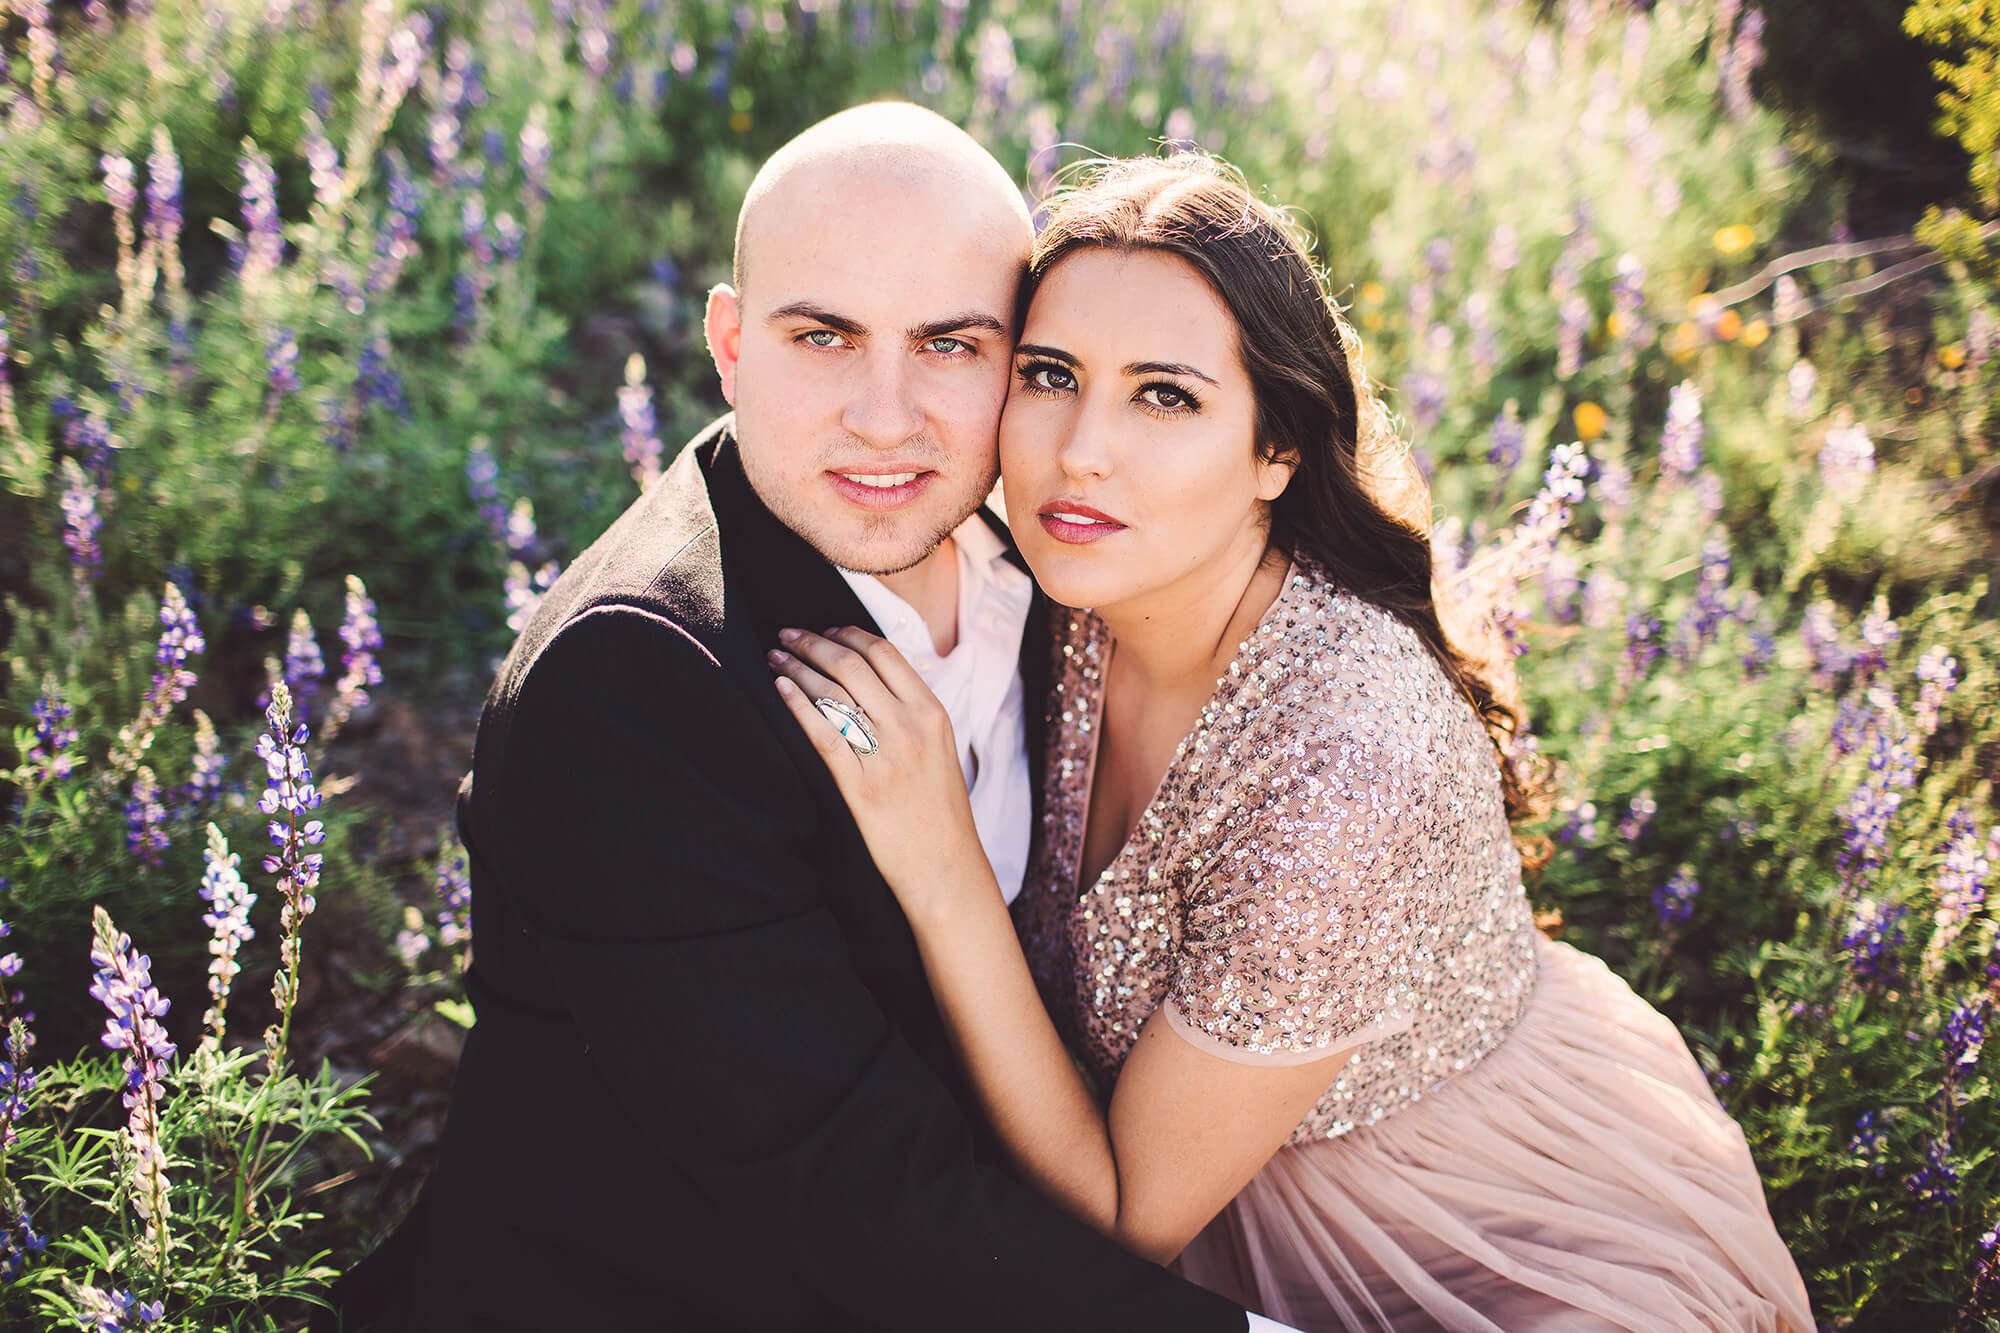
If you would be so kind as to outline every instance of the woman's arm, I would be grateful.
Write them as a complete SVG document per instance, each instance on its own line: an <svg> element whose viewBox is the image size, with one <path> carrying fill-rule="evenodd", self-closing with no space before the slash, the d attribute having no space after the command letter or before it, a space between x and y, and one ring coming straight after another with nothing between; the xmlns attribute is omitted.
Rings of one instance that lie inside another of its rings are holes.
<svg viewBox="0 0 2000 1333"><path fill-rule="evenodd" d="M1158 1012L1146 1024L1115 1088L1108 1114L1099 1107L1067 1054L1034 986L1004 902L972 820L948 718L921 680L889 643L859 630L842 630L834 640L804 633L790 636L772 662L787 703L836 779L881 870L911 923L941 1013L988 1117L1025 1175L1070 1212L1157 1263L1171 1260L1261 1168L1332 1082L1348 1053L1284 1065L1244 1063L1212 1054L1174 1032ZM880 744L876 753L858 756L814 707L819 697L835 697L863 708Z"/></svg>

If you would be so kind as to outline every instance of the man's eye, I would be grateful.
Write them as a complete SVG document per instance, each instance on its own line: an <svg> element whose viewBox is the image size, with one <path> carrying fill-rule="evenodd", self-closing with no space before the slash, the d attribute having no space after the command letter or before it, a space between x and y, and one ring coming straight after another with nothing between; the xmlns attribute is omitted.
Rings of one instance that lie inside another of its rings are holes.
<svg viewBox="0 0 2000 1333"><path fill-rule="evenodd" d="M947 336L930 339L926 346L943 355L956 356L971 350L970 345L963 340Z"/></svg>
<svg viewBox="0 0 2000 1333"><path fill-rule="evenodd" d="M801 340L813 346L823 348L830 348L839 346L841 342L841 336L833 331L824 329L817 329L808 332L802 336Z"/></svg>

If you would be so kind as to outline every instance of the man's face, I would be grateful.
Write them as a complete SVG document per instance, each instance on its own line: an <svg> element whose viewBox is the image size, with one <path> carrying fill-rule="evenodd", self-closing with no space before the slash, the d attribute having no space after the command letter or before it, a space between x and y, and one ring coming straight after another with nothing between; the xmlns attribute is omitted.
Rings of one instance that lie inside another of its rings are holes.
<svg viewBox="0 0 2000 1333"><path fill-rule="evenodd" d="M972 203L946 181L856 180L820 173L821 180L795 178L762 202L745 240L745 297L720 289L711 298L709 337L736 425L745 474L767 507L833 564L859 572L892 574L924 560L990 493L997 474L997 425L1010 377L1013 306L1028 236L1020 225Z"/></svg>

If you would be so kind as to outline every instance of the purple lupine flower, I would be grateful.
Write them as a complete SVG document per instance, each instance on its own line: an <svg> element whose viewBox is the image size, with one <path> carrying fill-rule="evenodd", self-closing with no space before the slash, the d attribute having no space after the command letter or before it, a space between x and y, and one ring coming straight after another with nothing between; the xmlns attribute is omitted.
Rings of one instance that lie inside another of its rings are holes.
<svg viewBox="0 0 2000 1333"><path fill-rule="evenodd" d="M530 559L538 541L538 533L535 521L532 501L525 497L518 497L507 519L504 544L510 555L516 559L524 561Z"/></svg>
<svg viewBox="0 0 2000 1333"><path fill-rule="evenodd" d="M1550 554L1542 574L1541 589L1545 608L1553 622L1567 624L1577 619L1579 599L1583 585L1581 574L1581 560L1573 551L1560 547Z"/></svg>
<svg viewBox="0 0 2000 1333"><path fill-rule="evenodd" d="M1800 635L1814 664L1813 683L1823 688L1831 684L1836 677L1852 665L1853 657L1841 641L1832 604L1823 600L1809 606L1801 622Z"/></svg>
<svg viewBox="0 0 2000 1333"><path fill-rule="evenodd" d="M435 106L428 122L426 140L434 184L442 188L451 186L455 181L455 168L461 145L462 120L447 98Z"/></svg>
<svg viewBox="0 0 2000 1333"><path fill-rule="evenodd" d="M1955 690L1959 678L1957 661L1943 646L1934 646L1923 654L1916 667L1916 675L1920 683L1919 697L1915 709L1916 725L1923 736L1933 735L1939 726L1944 697Z"/></svg>
<svg viewBox="0 0 2000 1333"><path fill-rule="evenodd" d="M508 211L503 210L494 216L493 222L496 250L500 260L512 263L521 258L525 242L525 231L521 223Z"/></svg>
<svg viewBox="0 0 2000 1333"><path fill-rule="evenodd" d="M1662 622L1650 612L1642 609L1627 614L1624 655L1620 665L1620 679L1628 686L1643 680L1661 654L1664 629Z"/></svg>
<svg viewBox="0 0 2000 1333"><path fill-rule="evenodd" d="M112 434L104 416L99 411L79 412L72 410L65 417L63 430L64 442L90 472L100 485L108 479L120 443Z"/></svg>
<svg viewBox="0 0 2000 1333"><path fill-rule="evenodd" d="M1960 1002L1946 1017L1939 1036L1948 1078L1954 1080L1968 1075L1976 1066L1980 1058L1992 1006L1988 999L1981 997Z"/></svg>
<svg viewBox="0 0 2000 1333"><path fill-rule="evenodd" d="M1978 1238L1974 1246L1975 1257L1972 1287L1962 1314L1977 1319L2000 1315L2000 1224L1996 1224Z"/></svg>
<svg viewBox="0 0 2000 1333"><path fill-rule="evenodd" d="M1762 39L1766 21L1761 10L1752 9L1744 13L1728 49L1728 59L1722 63L1720 80L1725 109L1732 118L1743 118L1752 108L1751 77L1763 62L1765 55Z"/></svg>
<svg viewBox="0 0 2000 1333"><path fill-rule="evenodd" d="M1863 620L1860 627L1861 648L1852 656L1850 664L1858 680L1865 682L1877 671L1887 668L1887 648L1900 639L1900 630L1894 620L1888 617L1885 609L1878 603Z"/></svg>
<svg viewBox="0 0 2000 1333"><path fill-rule="evenodd" d="M1900 952L1906 939L1903 923L1908 909L1901 904L1886 904L1872 897L1863 897L1855 902L1839 945L1847 956L1850 969L1855 978L1865 983L1893 984L1902 974Z"/></svg>
<svg viewBox="0 0 2000 1333"><path fill-rule="evenodd" d="M1588 302L1579 294L1572 293L1563 299L1559 308L1559 325L1557 335L1557 357L1556 374L1559 379L1566 380L1574 376L1581 369L1584 343L1591 321L1591 312Z"/></svg>
<svg viewBox="0 0 2000 1333"><path fill-rule="evenodd" d="M548 179L552 150L548 127L547 107L537 102L529 111L520 135L519 148L524 191L528 199L530 215L549 198Z"/></svg>
<svg viewBox="0 0 2000 1333"><path fill-rule="evenodd" d="M516 560L509 563L503 583L503 591L508 612L507 623L510 629L517 633L524 629L538 607L542 597L553 585L560 572L560 564L551 560L531 572L523 561Z"/></svg>
<svg viewBox="0 0 2000 1333"><path fill-rule="evenodd" d="M197 806L213 803L220 799L222 775L227 759L220 751L218 735L212 721L204 711L196 709L193 714L196 725L194 749L191 759L191 778L186 790L187 801Z"/></svg>
<svg viewBox="0 0 2000 1333"><path fill-rule="evenodd" d="M1626 811L1617 825L1616 832L1620 840L1629 843L1636 841L1642 835L1658 811L1658 805L1650 789L1639 791L1630 801Z"/></svg>
<svg viewBox="0 0 2000 1333"><path fill-rule="evenodd" d="M0 1284L16 1282L23 1275L32 1256L43 1251L47 1244L47 1237L36 1232L30 1211L17 1200L17 1202L0 1207Z"/></svg>
<svg viewBox="0 0 2000 1333"><path fill-rule="evenodd" d="M1867 771L1842 807L1843 844L1836 859L1844 881L1851 886L1865 882L1880 865L1887 849L1889 828L1904 799L1902 792L1915 784L1916 757L1910 747L1910 737L1892 707L1877 716L1871 731Z"/></svg>
<svg viewBox="0 0 2000 1333"><path fill-rule="evenodd" d="M1819 462L1823 487L1830 494L1842 500L1853 500L1865 488L1868 476L1875 471L1876 463L1874 445L1865 428L1859 425L1835 426L1827 431L1819 455Z"/></svg>
<svg viewBox="0 0 2000 1333"><path fill-rule="evenodd" d="M1941 970L1947 953L1986 901L1991 859L1985 854L1972 815L1961 806L1948 816L1936 883L1937 895L1933 932L1925 948L1925 972L1933 976ZM1995 828L1996 839L2000 839L2000 828Z"/></svg>
<svg viewBox="0 0 2000 1333"><path fill-rule="evenodd" d="M103 1289L85 1283L75 1289L74 1300L84 1320L83 1327L94 1333L126 1333L142 1324L155 1322L163 1316L164 1308L162 1301L138 1302L128 1291Z"/></svg>
<svg viewBox="0 0 2000 1333"><path fill-rule="evenodd" d="M484 437L475 437L469 445L466 472L469 495L491 532L496 543L511 550L509 540L510 522L507 508L500 498L498 487L498 465Z"/></svg>
<svg viewBox="0 0 2000 1333"><path fill-rule="evenodd" d="M321 744L329 742L347 722L355 710L369 703L369 688L381 683L383 678L377 659L383 641L374 606L360 577L348 575L346 579L343 623L339 632L343 644L342 669L321 733Z"/></svg>
<svg viewBox="0 0 2000 1333"><path fill-rule="evenodd" d="M159 1111L165 1067L178 1054L160 1021L171 1007L152 984L149 958L133 949L130 937L117 930L108 913L99 905L93 912L94 938L91 959L97 970L90 992L110 1013L102 1040L110 1049L124 1052L125 1085L122 1099L128 1112L127 1137L133 1164L131 1198L155 1251L163 1260L167 1250L164 1224L170 1215L164 1157L159 1140Z"/></svg>
<svg viewBox="0 0 2000 1333"><path fill-rule="evenodd" d="M1855 1131L1849 1142L1848 1151L1877 1177L1883 1176L1886 1170L1885 1153L1887 1136L1879 1124L1877 1112L1871 1110L1863 1112L1856 1122Z"/></svg>
<svg viewBox="0 0 2000 1333"><path fill-rule="evenodd" d="M1701 892L1701 887L1687 866L1683 865L1662 885L1654 891L1653 902L1661 924L1668 927L1684 924L1691 917L1695 900Z"/></svg>
<svg viewBox="0 0 2000 1333"><path fill-rule="evenodd" d="M1676 627L1673 640L1673 653L1684 664L1691 664L1698 656L1702 648L1715 639L1721 627L1732 615L1728 594L1732 562L1727 542L1720 534L1713 534L1704 543L1694 602L1685 613Z"/></svg>
<svg viewBox="0 0 2000 1333"><path fill-rule="evenodd" d="M1616 332L1623 358L1628 363L1634 359L1637 348L1650 340L1651 326L1645 315L1644 285L1647 277L1645 267L1635 256L1628 253L1620 256L1616 264L1611 293Z"/></svg>
<svg viewBox="0 0 2000 1333"><path fill-rule="evenodd" d="M171 291L179 289L183 282L179 256L179 235L183 223L182 206L183 175L181 165L166 128L155 127L152 151L148 158L147 209L145 228L146 241L164 267Z"/></svg>
<svg viewBox="0 0 2000 1333"><path fill-rule="evenodd" d="M1441 420L1448 396L1448 386L1442 377L1430 371L1413 371L1404 378L1404 389L1408 403L1411 423L1418 432L1428 432Z"/></svg>
<svg viewBox="0 0 2000 1333"><path fill-rule="evenodd" d="M1809 416L1818 381L1818 373L1810 361L1800 360L1791 367L1786 376L1789 408L1795 420L1804 420Z"/></svg>
<svg viewBox="0 0 2000 1333"><path fill-rule="evenodd" d="M465 848L447 832L443 840L437 861L434 888L440 904L436 917L440 942L446 949L460 949L459 965L462 970L467 960L460 945L469 945L471 940L469 860Z"/></svg>
<svg viewBox="0 0 2000 1333"><path fill-rule="evenodd" d="M625 459L635 481L643 492L660 476L663 447L659 439L652 392L645 382L645 362L639 354L633 352L625 364L625 383L618 391L618 406L623 425L622 438Z"/></svg>
<svg viewBox="0 0 2000 1333"><path fill-rule="evenodd" d="M190 657L206 647L198 623L177 583L167 582L160 614L163 629L156 651L156 671L137 718L121 731L110 757L110 773L116 778L130 772L151 745L154 733L175 705L185 699L197 676L186 665Z"/></svg>
<svg viewBox="0 0 2000 1333"><path fill-rule="evenodd" d="M258 738L257 752L267 767L267 789L259 800L259 810L272 817L267 830L277 850L263 859L263 870L275 875L282 898L280 964L273 981L273 997L279 1019L264 1034L268 1058L273 1069L282 1065L297 993L299 958L299 935L304 919L312 913L323 860L322 854L304 850L324 841L324 823L304 817L321 805L321 794L313 784L305 746L311 734L303 723L293 724L290 688L282 680L272 684L272 700L266 711L267 731Z"/></svg>
<svg viewBox="0 0 2000 1333"><path fill-rule="evenodd" d="M36 1041L29 1025L35 1015L22 1008L23 995L12 988L12 982L24 965L18 952L10 951L0 956L0 1154L14 1145L18 1137L16 1127L27 1111L27 1099L36 1086L36 1073L28 1066L28 1057ZM25 1262L26 1255L42 1248L27 1242L33 1234L24 1208L12 1216L0 1211L0 1219L8 1223L7 1235L0 1239L0 1281L10 1281L20 1274L15 1261ZM12 935L12 924L0 920L0 939ZM19 1207L18 1196L7 1209L8 1213ZM8 1187L0 1181L0 1196Z"/></svg>
<svg viewBox="0 0 2000 1333"><path fill-rule="evenodd" d="M1991 305L1980 305L1970 314L1964 342L1966 355L1965 369L1976 374L2000 347L2000 321L1996 321Z"/></svg>
<svg viewBox="0 0 2000 1333"><path fill-rule="evenodd" d="M245 237L239 259L242 281L247 289L255 290L282 263L284 251L276 193L276 175L268 155L246 139L244 155L239 161L243 180L240 194Z"/></svg>
<svg viewBox="0 0 2000 1333"><path fill-rule="evenodd" d="M281 328L266 346L267 378L271 389L281 396L296 392L302 387L296 371L299 355L299 350L293 330Z"/></svg>
<svg viewBox="0 0 2000 1333"><path fill-rule="evenodd" d="M386 334L377 333L362 349L358 359L356 389L359 404L363 409L378 402L401 419L408 420L412 412L405 396L402 377L392 364L392 349Z"/></svg>
<svg viewBox="0 0 2000 1333"><path fill-rule="evenodd" d="M0 311L0 442L12 443L21 440L21 429L16 410L11 368L12 352L7 315Z"/></svg>
<svg viewBox="0 0 2000 1333"><path fill-rule="evenodd" d="M417 226L422 214L421 195L402 155L393 148L384 153L387 181L387 202L383 220L376 233L374 254L365 288L370 295L378 295L391 289L410 260L418 253Z"/></svg>
<svg viewBox="0 0 2000 1333"><path fill-rule="evenodd" d="M1752 628L1746 631L1750 646L1739 658L1746 679L1756 679L1766 674L1776 655L1776 641L1772 635L1760 629Z"/></svg>
<svg viewBox="0 0 2000 1333"><path fill-rule="evenodd" d="M154 774L148 766L142 764L137 768L131 794L125 806L128 850L135 856L142 867L157 868L170 843L165 827L167 813L160 799L160 791Z"/></svg>
<svg viewBox="0 0 2000 1333"><path fill-rule="evenodd" d="M1957 1202L1958 1197L1959 1171L1949 1156L1949 1145L1938 1137L1927 1135L1924 1142L1924 1164L1915 1172L1905 1178L1905 1185L1920 1213Z"/></svg>
<svg viewBox="0 0 2000 1333"><path fill-rule="evenodd" d="M1500 223L1495 226L1489 238L1487 250L1487 262L1496 272L1505 275L1519 264L1521 257L1516 229L1510 224Z"/></svg>
<svg viewBox="0 0 2000 1333"><path fill-rule="evenodd" d="M403 927L396 934L393 940L394 951L407 969L415 970L423 955L433 947L433 941L426 927L426 923L422 912L414 905L406 904L403 913Z"/></svg>
<svg viewBox="0 0 2000 1333"><path fill-rule="evenodd" d="M1501 348L1497 329L1492 318L1492 297L1484 291L1475 291L1468 296L1462 308L1462 315L1468 334L1468 359L1483 381L1495 371L1501 361Z"/></svg>
<svg viewBox="0 0 2000 1333"><path fill-rule="evenodd" d="M1552 449L1542 486L1530 503L1526 516L1509 536L1498 557L1497 572L1489 600L1493 622L1513 655L1527 651L1522 624L1526 617L1520 602L1522 587L1544 569L1570 519L1573 506L1585 497L1583 478L1591 465L1580 444L1570 443Z"/></svg>
<svg viewBox="0 0 2000 1333"><path fill-rule="evenodd" d="M106 200L121 223L119 229L121 241L128 246L132 243L131 220L136 210L138 194L133 164L129 159L119 154L105 153L100 156L100 166L104 176Z"/></svg>
<svg viewBox="0 0 2000 1333"><path fill-rule="evenodd" d="M338 151L325 133L322 116L307 110L304 114L305 129L302 142L317 203L320 209L330 215L338 212L344 201L345 178L341 166Z"/></svg>
<svg viewBox="0 0 2000 1333"><path fill-rule="evenodd" d="M1594 570L1584 579L1579 598L1579 614L1584 625L1593 629L1601 629L1619 621L1627 589L1623 582L1609 571Z"/></svg>
<svg viewBox="0 0 2000 1333"><path fill-rule="evenodd" d="M256 898L238 872L241 857L231 852L219 827L210 823L204 857L205 869L199 896L210 906L201 919L211 929L208 987L212 1002L203 1019L203 1046L219 1051L226 1034L226 1009L233 981L240 971L237 956L240 946L255 937L247 918Z"/></svg>
<svg viewBox="0 0 2000 1333"><path fill-rule="evenodd" d="M63 697L53 676L45 676L41 693L30 708L35 725L35 734L23 758L50 778L62 780L71 776L79 756L71 751L78 739L79 732L71 723L73 708Z"/></svg>
<svg viewBox="0 0 2000 1333"><path fill-rule="evenodd" d="M1692 477L1702 462L1704 429L1701 415L1702 403L1700 392L1692 381L1684 381L1670 392L1669 406L1660 446L1661 473L1664 477L1686 479Z"/></svg>
<svg viewBox="0 0 2000 1333"><path fill-rule="evenodd" d="M1598 809L1594 802L1582 801L1570 811L1558 835L1558 840L1567 843L1595 844L1599 838Z"/></svg>
<svg viewBox="0 0 2000 1333"><path fill-rule="evenodd" d="M318 695L321 680L326 674L325 661L317 642L309 616L303 608L297 608L290 629L283 669L285 681L292 693L298 718L303 721L308 717L312 700Z"/></svg>

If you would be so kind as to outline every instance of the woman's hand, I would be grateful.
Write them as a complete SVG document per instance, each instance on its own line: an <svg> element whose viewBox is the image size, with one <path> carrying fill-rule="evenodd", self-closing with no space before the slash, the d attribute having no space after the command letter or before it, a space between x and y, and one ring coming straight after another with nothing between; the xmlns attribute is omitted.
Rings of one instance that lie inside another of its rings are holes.
<svg viewBox="0 0 2000 1333"><path fill-rule="evenodd" d="M822 635L790 628L779 633L783 647L768 654L779 691L844 796L883 877L912 921L950 907L966 892L1000 892L977 835L950 718L935 695L892 643L860 629L848 626ZM827 698L860 710L877 745L873 753L859 754L815 701Z"/></svg>

